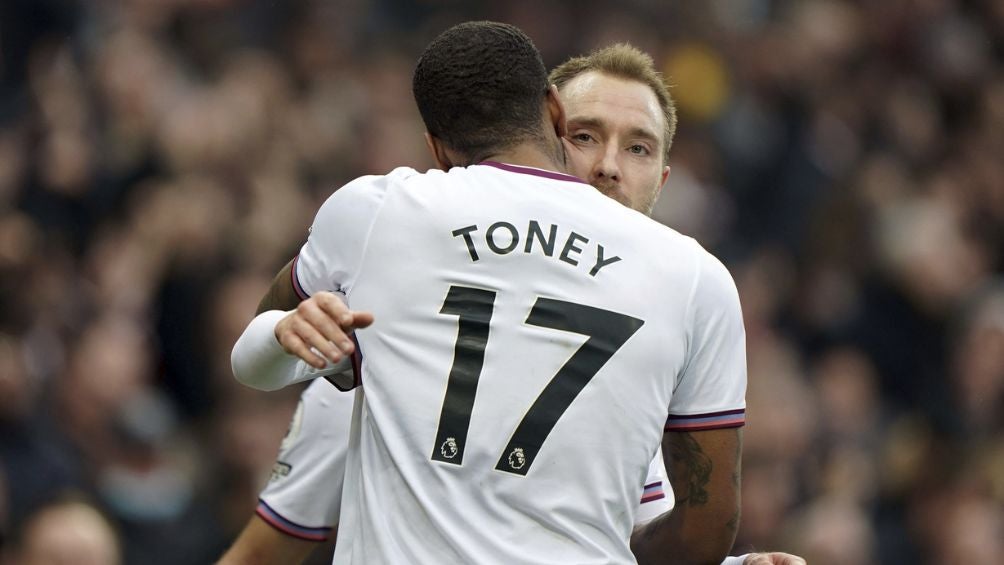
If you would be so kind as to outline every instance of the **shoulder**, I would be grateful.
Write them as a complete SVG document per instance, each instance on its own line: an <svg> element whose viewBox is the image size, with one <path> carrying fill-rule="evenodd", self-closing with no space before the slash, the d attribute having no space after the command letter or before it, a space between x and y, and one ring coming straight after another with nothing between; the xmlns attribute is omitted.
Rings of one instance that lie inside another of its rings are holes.
<svg viewBox="0 0 1004 565"><path fill-rule="evenodd" d="M436 173L440 173L442 172L434 169L430 170L425 173L422 173L410 167L399 167L394 169L385 176L389 181L405 181L410 179L433 175Z"/></svg>
<svg viewBox="0 0 1004 565"><path fill-rule="evenodd" d="M727 267L719 258L702 246L700 242L654 220L644 225L649 228L649 236L653 241L652 249L653 255L662 257L666 260L675 263L683 263L692 274L696 287L709 287L716 292L727 291L732 295L736 292L733 278ZM644 219L650 219L640 214Z"/></svg>
<svg viewBox="0 0 1004 565"><path fill-rule="evenodd" d="M699 279L698 280L699 285L718 295L735 296L738 300L738 292L733 278L729 270L721 260L694 241L696 249L695 256Z"/></svg>
<svg viewBox="0 0 1004 565"><path fill-rule="evenodd" d="M359 177L347 183L333 193L329 199L340 194L344 197L361 197L385 191L397 185L422 177L424 174L408 167L399 167L383 175L367 175Z"/></svg>
<svg viewBox="0 0 1004 565"><path fill-rule="evenodd" d="M356 217L365 216L366 211L378 209L390 191L414 178L419 177L423 174L409 167L399 167L384 175L368 175L359 177L347 183L336 190L326 199L318 212L318 219L330 219L350 215Z"/></svg>
<svg viewBox="0 0 1004 565"><path fill-rule="evenodd" d="M692 290L692 309L699 319L734 319L741 324L742 313L738 290L732 275L722 261L702 247L698 245L695 257L695 271L694 286Z"/></svg>
<svg viewBox="0 0 1004 565"><path fill-rule="evenodd" d="M711 268L716 262L720 266L720 262L695 239L657 221L644 214L615 203L615 206L608 210L610 214L617 213L622 214L615 222L619 229L623 228L634 236L642 239L651 260L665 263L675 271L688 272L698 277L705 268Z"/></svg>

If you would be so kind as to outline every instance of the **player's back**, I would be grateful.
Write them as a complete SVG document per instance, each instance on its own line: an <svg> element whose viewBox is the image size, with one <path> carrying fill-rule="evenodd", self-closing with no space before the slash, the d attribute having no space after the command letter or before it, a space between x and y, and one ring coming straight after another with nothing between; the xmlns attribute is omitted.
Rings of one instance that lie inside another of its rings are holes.
<svg viewBox="0 0 1004 565"><path fill-rule="evenodd" d="M696 243L614 202L573 177L506 165L483 165L423 174L404 169L347 185L318 214L318 222L343 223L332 231L316 223L309 249L318 250L331 236L350 251L331 260L309 252L297 274L307 278L333 272L333 286L346 293L354 309L373 311L376 323L357 335L362 356L363 402L357 402L336 559L356 563L633 563L628 543L635 507L649 462L658 447L678 377L685 368L691 339L690 306L706 254Z"/></svg>

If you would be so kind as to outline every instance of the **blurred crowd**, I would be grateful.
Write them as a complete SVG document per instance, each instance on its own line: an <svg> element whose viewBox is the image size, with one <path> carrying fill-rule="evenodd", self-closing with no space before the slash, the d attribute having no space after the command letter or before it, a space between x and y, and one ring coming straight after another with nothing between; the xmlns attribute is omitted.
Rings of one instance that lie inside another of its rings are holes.
<svg viewBox="0 0 1004 565"><path fill-rule="evenodd" d="M1004 559L1004 51L1004 3L992 0L709 0L704 2L620 1L301 0L4 0L0 5L0 540L0 563L46 563L43 549L81 540L55 535L76 519L104 549L93 563L202 564L217 558L250 516L300 391L264 394L242 388L230 374L229 352L275 272L297 252L316 208L331 191L358 175L430 166L410 92L412 66L425 43L450 24L467 19L494 19L517 24L535 40L549 66L613 41L629 41L655 56L679 103L680 127L671 155L672 174L654 213L657 219L695 238L727 263L740 289L747 329L749 378L742 517L736 551L779 549L804 555L812 565L993 563Z"/></svg>

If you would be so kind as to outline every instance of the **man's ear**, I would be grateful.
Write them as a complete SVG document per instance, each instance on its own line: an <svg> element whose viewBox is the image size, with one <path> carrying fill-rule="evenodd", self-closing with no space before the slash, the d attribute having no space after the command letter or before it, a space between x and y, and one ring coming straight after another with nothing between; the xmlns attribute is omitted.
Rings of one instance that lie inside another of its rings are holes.
<svg viewBox="0 0 1004 565"><path fill-rule="evenodd" d="M553 127L555 132L559 138L564 138L567 134L567 124L565 108L557 89L556 85L553 84L548 87L546 101L549 120Z"/></svg>
<svg viewBox="0 0 1004 565"><path fill-rule="evenodd" d="M661 174L660 183L658 188L655 193L655 197L658 198L661 194L661 193L665 188L670 172L670 166L664 166Z"/></svg>
<svg viewBox="0 0 1004 565"><path fill-rule="evenodd" d="M443 142L428 132L425 132L424 136L428 148L438 168L444 171L449 171L453 166L452 162L450 158Z"/></svg>

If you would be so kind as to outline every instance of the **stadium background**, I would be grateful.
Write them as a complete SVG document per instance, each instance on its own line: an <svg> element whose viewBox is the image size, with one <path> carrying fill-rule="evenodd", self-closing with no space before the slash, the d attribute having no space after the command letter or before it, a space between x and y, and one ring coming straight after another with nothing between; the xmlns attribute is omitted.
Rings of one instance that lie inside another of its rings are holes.
<svg viewBox="0 0 1004 565"><path fill-rule="evenodd" d="M748 334L749 381L742 523L736 550L779 548L805 555L813 565L992 563L1004 553L1004 111L1004 3L992 0L784 1L779 0L508 2L316 0L3 0L0 11L0 529L9 543L34 507L67 487L86 491L116 520L129 563L204 563L219 555L250 515L298 393L260 394L238 386L229 373L229 350L276 269L295 253L316 208L331 190L355 176L403 165L429 167L410 93L410 70L423 45L447 25L472 17L517 23L535 40L549 66L599 45L627 39L654 55L672 85L681 111L670 180L655 213L658 219L696 238L726 261L741 291Z"/></svg>

